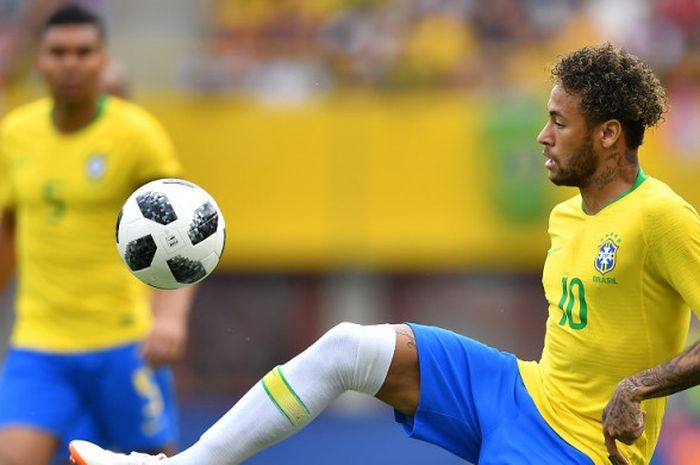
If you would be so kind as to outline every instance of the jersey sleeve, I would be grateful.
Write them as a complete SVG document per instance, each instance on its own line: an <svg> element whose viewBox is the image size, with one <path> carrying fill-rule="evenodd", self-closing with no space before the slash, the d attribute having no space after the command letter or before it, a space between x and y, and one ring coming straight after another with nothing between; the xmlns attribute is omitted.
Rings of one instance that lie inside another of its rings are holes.
<svg viewBox="0 0 700 465"><path fill-rule="evenodd" d="M144 114L141 123L141 137L139 137L136 149L138 157L136 179L137 185L141 185L149 181L160 178L182 177L182 167L175 153L173 142L163 127L154 117Z"/></svg>
<svg viewBox="0 0 700 465"><path fill-rule="evenodd" d="M651 257L661 275L682 297L696 315L700 315L700 287L697 280L700 275L700 217L695 209L685 202L659 209L651 217L648 226L648 238Z"/></svg>

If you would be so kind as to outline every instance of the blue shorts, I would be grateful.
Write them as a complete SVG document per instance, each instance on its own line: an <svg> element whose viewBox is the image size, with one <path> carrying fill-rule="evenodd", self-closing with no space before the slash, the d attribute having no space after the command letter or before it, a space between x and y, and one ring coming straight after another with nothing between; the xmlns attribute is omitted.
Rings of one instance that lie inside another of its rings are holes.
<svg viewBox="0 0 700 465"><path fill-rule="evenodd" d="M442 329L411 324L416 339L420 369L420 401L415 415L410 418L396 411L396 420L402 424L408 436L435 444L470 462L481 465L593 465L593 461L563 440L543 419L522 382L514 355L498 351L471 339Z"/></svg>
<svg viewBox="0 0 700 465"><path fill-rule="evenodd" d="M137 343L111 349L77 354L54 354L14 348L9 350L0 378L0 426L22 425L45 431L60 440L59 458L67 458L67 441L77 438L89 440L121 451L142 450L159 450L176 440L177 416L172 371L165 367L154 371L147 367L139 353L140 347Z"/></svg>

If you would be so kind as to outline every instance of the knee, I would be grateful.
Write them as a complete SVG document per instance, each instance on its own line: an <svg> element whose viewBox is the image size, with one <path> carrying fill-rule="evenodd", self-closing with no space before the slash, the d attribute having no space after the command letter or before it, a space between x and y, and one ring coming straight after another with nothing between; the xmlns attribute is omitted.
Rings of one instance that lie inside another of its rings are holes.
<svg viewBox="0 0 700 465"><path fill-rule="evenodd" d="M387 324L365 326L347 322L343 322L330 329L319 341L327 358L327 363L333 364L333 371L337 373L345 388L374 395L381 386L385 378L394 353L396 336L393 327Z"/></svg>
<svg viewBox="0 0 700 465"><path fill-rule="evenodd" d="M347 349L356 348L362 339L364 326L355 323L347 322L341 322L326 332L319 341L333 346Z"/></svg>

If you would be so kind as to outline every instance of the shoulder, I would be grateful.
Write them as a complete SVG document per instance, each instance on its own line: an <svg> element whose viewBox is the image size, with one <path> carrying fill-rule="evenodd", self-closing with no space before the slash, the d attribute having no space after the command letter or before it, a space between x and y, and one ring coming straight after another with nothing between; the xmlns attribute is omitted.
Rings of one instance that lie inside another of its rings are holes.
<svg viewBox="0 0 700 465"><path fill-rule="evenodd" d="M574 217L578 217L583 214L582 205L582 198L580 194L578 194L556 205L552 210L550 214L550 222L559 218Z"/></svg>
<svg viewBox="0 0 700 465"><path fill-rule="evenodd" d="M662 221L684 216L688 216L698 218L698 213L688 202L675 192L668 185L661 181L650 176L640 187L640 207L644 216L653 221Z"/></svg>
<svg viewBox="0 0 700 465"><path fill-rule="evenodd" d="M162 132L162 125L151 113L141 106L135 103L127 101L117 97L109 96L106 105L106 116L127 129L135 131L158 132Z"/></svg>
<svg viewBox="0 0 700 465"><path fill-rule="evenodd" d="M46 118L50 117L52 107L50 98L44 98L23 105L11 111L4 117L0 123L0 129L4 133L10 132L33 126L37 124L43 124Z"/></svg>
<svg viewBox="0 0 700 465"><path fill-rule="evenodd" d="M639 208L644 228L651 240L672 237L679 235L688 237L691 232L700 233L700 217L695 208L663 182L650 177L639 187Z"/></svg>

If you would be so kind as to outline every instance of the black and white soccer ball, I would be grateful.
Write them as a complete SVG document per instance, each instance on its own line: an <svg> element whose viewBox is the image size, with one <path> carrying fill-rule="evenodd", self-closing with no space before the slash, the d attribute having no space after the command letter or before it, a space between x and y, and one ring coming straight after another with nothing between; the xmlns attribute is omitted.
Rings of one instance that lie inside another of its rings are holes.
<svg viewBox="0 0 700 465"><path fill-rule="evenodd" d="M132 193L125 203L118 216L116 226L116 238L119 255L132 273L147 285L162 289L176 289L199 282L211 273L219 262L225 243L225 225L224 218L215 200L205 190L191 182L179 179L160 179L145 184Z"/></svg>

